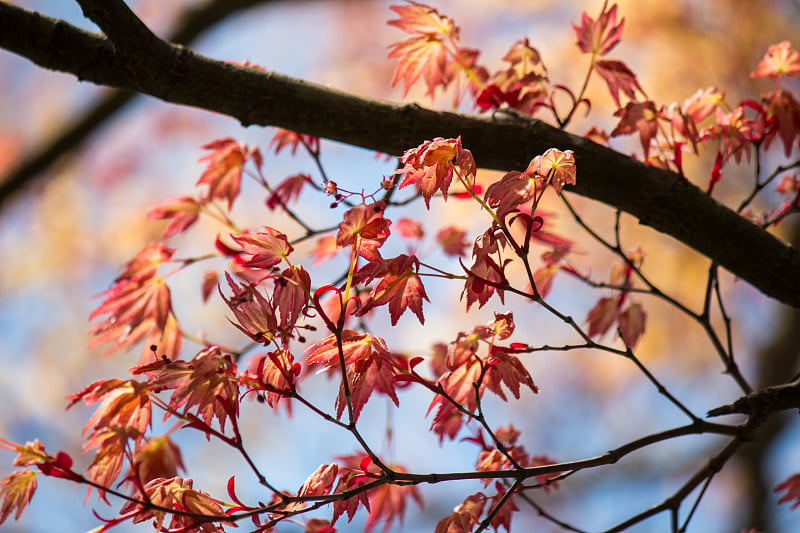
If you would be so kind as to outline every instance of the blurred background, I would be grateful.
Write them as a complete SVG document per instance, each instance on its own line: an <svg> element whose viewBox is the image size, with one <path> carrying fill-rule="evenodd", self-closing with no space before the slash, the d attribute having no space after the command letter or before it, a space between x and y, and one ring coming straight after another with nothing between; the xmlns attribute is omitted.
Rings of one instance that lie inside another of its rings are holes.
<svg viewBox="0 0 800 533"><path fill-rule="evenodd" d="M0 365L0 436L20 443L39 438L51 453L67 450L81 467L89 464L92 454L81 455L80 431L92 411L80 405L65 413L66 396L99 379L124 376L140 355L137 350L102 358L102 348L87 349L88 316L100 301L91 298L109 287L121 264L164 230L163 224L145 220L146 211L169 196L192 193L203 168L201 145L227 135L265 151L265 176L274 184L297 171L319 176L312 160L304 154L266 154L274 129L243 128L232 119L139 96L128 100L68 75L45 71L3 50L0 57L0 182L22 184L4 188L0 201ZM172 0L141 0L128 3L159 36L173 38L212 58L255 63L266 69L367 96L398 101L402 90L390 86L395 62L386 58L390 46L404 35L388 25L391 2L372 0ZM749 79L768 46L798 36L800 3L775 0L629 0L618 2L626 23L622 42L610 55L627 62L656 103L681 102L700 88L719 86L733 105L769 89L766 81ZM596 456L639 436L685 423L631 364L604 354L543 352L524 359L542 393L509 403L487 402L494 427L514 423L528 452L566 461ZM603 530L669 496L721 446L720 438L694 437L646 449L610 467L587 471L562 483L560 491L536 497L552 514L584 530ZM603 2L568 0L436 0L429 3L461 26L461 43L481 50L480 62L494 70L514 41L526 37L541 52L552 82L579 88L589 60L578 52L570 23L578 23L583 10L596 17ZM772 532L796 532L800 515L778 505L772 487L800 469L797 414L787 412L763 428L759 442L747 447L716 477L697 510L688 531L727 532L753 527ZM654 299L642 299L650 319L637 353L670 390L698 414L737 398L738 390L727 376L701 328ZM727 275L722 278L728 311L733 320L737 361L756 388L789 379L798 369L800 316ZM356 451L356 442L296 408L292 417L245 406L246 439L259 464L277 486L295 491L319 464ZM566 342L568 333L548 315L511 297L464 315L460 283L429 285L425 327L405 316L397 328L379 327L386 310L375 319L376 332L409 353L427 355L433 343L454 341L456 333L486 322L494 311L514 310L518 330L513 340L537 344ZM401 395L400 409L389 409L383 397L369 405L363 416L366 436L390 459L415 472L472 470L478 449L459 441L439 444L423 419L430 394L412 390ZM708 260L623 216L625 246L645 249L644 270L662 290L696 310L701 306ZM85 488L41 478L38 493L20 521L3 524L4 532L84 531L100 525L90 510L110 519L116 511L90 498L84 507ZM246 476L241 459L229 450L207 445L202 436L178 436L188 473L199 487L224 500L226 479L238 470L237 487L244 502L270 499ZM199 282L204 266L169 279L177 315L188 328L223 342L242 343L218 300L201 304ZM396 164L360 149L322 141L322 160L329 177L348 190L375 190ZM392 220L408 215L423 220L427 237L415 246L426 261L456 269L433 245L436 232L458 216L472 240L487 225L462 203L454 201L428 214L417 203L387 215ZM407 531L428 531L480 483L420 486L427 505L406 517ZM581 267L603 281L613 258L598 249L551 198L545 208L556 215L559 231L579 243ZM563 276L556 279L551 298L556 307L582 321L601 294ZM264 208L262 192L251 182L233 211L236 219L252 226L287 223ZM613 129L613 102L597 79L589 88L593 114L569 128L580 134L593 124ZM11 2L96 32L75 2L30 1ZM168 241L181 258L205 252L219 228L204 222L193 233ZM299 207L315 226L335 224L341 212L324 209L329 200L304 193ZM573 197L574 204L598 231L610 236L614 212L593 202ZM751 187L753 168L725 174L720 198L739 198ZM553 524L526 510L514 518L515 531L558 531ZM304 388L331 410L335 390L323 376L313 376ZM704 185L713 153L687 163L687 175ZM315 286L329 282L321 275L344 267L342 257L311 270ZM630 531L667 531L670 518L663 514ZM449 94L433 102L414 90L408 98L426 106L449 107ZM782 237L799 241L791 220L777 228ZM11 453L0 459L0 478L11 472ZM69 142L46 153L54 141L83 130ZM340 531L358 530L359 520L338 523ZM392 244L399 253L409 244L395 239ZM149 530L126 524L118 532ZM287 524L280 531L302 531L302 526ZM386 443L386 426L393 428L394 441ZM186 358L197 349L185 342ZM616 147L633 152L623 139Z"/></svg>

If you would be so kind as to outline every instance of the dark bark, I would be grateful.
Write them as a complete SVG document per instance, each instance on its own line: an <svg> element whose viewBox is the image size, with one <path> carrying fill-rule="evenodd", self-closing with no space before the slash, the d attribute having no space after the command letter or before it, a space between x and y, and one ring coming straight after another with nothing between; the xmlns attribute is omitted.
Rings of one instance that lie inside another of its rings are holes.
<svg viewBox="0 0 800 533"><path fill-rule="evenodd" d="M651 167L629 157L553 127L541 121L505 115L476 116L426 110L416 105L400 105L364 98L273 73L238 66L200 56L187 49L152 38L147 29L133 22L122 2L81 0L82 7L113 35L109 38L0 2L0 47L25 57L44 68L73 73L80 80L146 94L174 104L187 105L235 117L244 125L277 126L394 155L429 138L461 136L481 167L503 170L524 169L532 156L552 147L575 150L579 183L571 190L629 213L645 224L682 241L773 298L800 308L800 252L708 197L684 178L671 172Z"/></svg>

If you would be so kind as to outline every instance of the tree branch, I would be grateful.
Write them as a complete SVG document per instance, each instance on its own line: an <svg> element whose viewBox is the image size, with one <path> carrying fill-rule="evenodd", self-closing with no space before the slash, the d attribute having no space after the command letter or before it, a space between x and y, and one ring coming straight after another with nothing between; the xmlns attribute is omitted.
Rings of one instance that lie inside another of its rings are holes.
<svg viewBox="0 0 800 533"><path fill-rule="evenodd" d="M35 179L62 156L75 149L103 124L125 107L137 94L129 91L111 90L102 97L88 110L65 125L49 139L42 143L36 150L14 166L0 181L0 211L5 202ZM232 14L262 4L273 3L277 0L210 0L186 11L181 17L168 40L177 44L189 44L207 29Z"/></svg>
<svg viewBox="0 0 800 533"><path fill-rule="evenodd" d="M708 197L680 175L648 165L537 120L502 116L476 116L426 110L416 105L398 105L364 98L273 73L260 71L206 58L179 46L165 44L167 52L163 57L138 57L136 75L109 39L0 1L0 47L27 58L44 68L72 73L82 80L150 95L171 103L196 107L234 117L244 125L277 126L369 149L397 155L429 138L462 136L464 145L472 151L481 167L504 170L525 168L532 156L551 147L574 150L579 171L578 184L571 190L630 213L646 225L670 235L702 253L768 295L790 305L800 307L800 252Z"/></svg>

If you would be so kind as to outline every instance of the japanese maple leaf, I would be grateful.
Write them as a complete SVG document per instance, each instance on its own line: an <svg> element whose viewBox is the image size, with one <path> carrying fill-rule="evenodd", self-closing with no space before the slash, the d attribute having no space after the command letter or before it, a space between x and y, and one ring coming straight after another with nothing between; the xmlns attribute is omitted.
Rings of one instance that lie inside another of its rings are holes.
<svg viewBox="0 0 800 533"><path fill-rule="evenodd" d="M120 510L120 515L133 515L133 523L151 520L154 528L158 530L190 531L200 533L218 533L222 530L207 519L214 518L224 523L226 517L219 501L213 498L206 493L193 488L193 479L176 477L171 478L157 478L147 483L144 487L144 494L141 500L134 500L126 502ZM199 522L191 515L199 515L205 517L205 521ZM170 513L164 509L174 509L182 512L178 514ZM169 523L164 525L168 514L172 517Z"/></svg>
<svg viewBox="0 0 800 533"><path fill-rule="evenodd" d="M789 41L784 41L778 44L770 46L767 51L764 57L757 67L755 71L750 74L751 78L764 77L776 79L782 76L791 77L800 75L800 52L793 50Z"/></svg>
<svg viewBox="0 0 800 533"><path fill-rule="evenodd" d="M617 320L619 312L619 296L600 298L589 313L586 319L589 325L588 337L601 336L605 334Z"/></svg>
<svg viewBox="0 0 800 533"><path fill-rule="evenodd" d="M548 94L548 83L547 70L538 51L530 45L529 40L525 38L514 43L503 59L511 65L505 70L500 71L491 78L485 88L478 96L476 102L479 107L484 110L490 107L499 108L503 103L528 115L533 115L538 107L546 101Z"/></svg>
<svg viewBox="0 0 800 533"><path fill-rule="evenodd" d="M417 221L411 218L403 217L393 224L393 226L398 234L404 238L409 239L421 239L424 235L424 231L422 225Z"/></svg>
<svg viewBox="0 0 800 533"><path fill-rule="evenodd" d="M198 180L197 185L206 187L202 197L204 201L215 199L227 200L229 210L239 193L243 168L246 161L253 160L258 170L262 165L262 158L258 148L249 148L245 145L241 144L230 138L221 138L205 145L201 148L214 151L199 160L208 163L207 168Z"/></svg>
<svg viewBox="0 0 800 533"><path fill-rule="evenodd" d="M358 333L352 330L344 330L341 335L342 343L341 349L344 355L348 384L350 391L354 417L357 418L373 391L381 392L389 396L395 404L400 405L392 378L398 373L393 359L383 339L374 335ZM339 345L334 334L306 348L306 364L311 365L321 365L324 370L339 368ZM344 392L344 383L342 383L336 403L337 417L341 417L347 404Z"/></svg>
<svg viewBox="0 0 800 533"><path fill-rule="evenodd" d="M562 151L554 148L549 148L545 153L540 156L535 157L531 165L536 165L536 173L540 176L545 177L550 185L551 183L559 195L565 185L574 185L576 182L576 168L573 150Z"/></svg>
<svg viewBox="0 0 800 533"><path fill-rule="evenodd" d="M121 273L116 277L114 281L131 280L135 281L155 277L158 267L163 263L168 262L174 254L175 250L167 247L163 242L154 242L148 244L141 250L137 254L133 259L123 265Z"/></svg>
<svg viewBox="0 0 800 533"><path fill-rule="evenodd" d="M800 104L794 97L790 91L780 90L774 93L768 108L768 113L774 120L777 127L776 132L783 142L785 156L789 157L800 136ZM768 136L765 140L765 149L767 149L771 143L772 137Z"/></svg>
<svg viewBox="0 0 800 533"><path fill-rule="evenodd" d="M422 508L424 504L417 488L413 485L404 486L391 484L384 484L367 492L369 513L364 528L364 532L368 533L383 522L382 533L387 533L396 520L402 526L408 501L410 497ZM354 473L359 474L367 480L372 476L380 476L380 470L372 464L369 458L366 454L361 453L335 458L341 463L340 470L348 468ZM402 473L408 472L402 465L391 464L387 466L395 472Z"/></svg>
<svg viewBox="0 0 800 533"><path fill-rule="evenodd" d="M18 520L22 512L30 502L37 488L36 471L29 469L14 471L0 481L0 497L2 497L2 502L0 505L0 526L4 523L13 512L14 514L14 519Z"/></svg>
<svg viewBox="0 0 800 533"><path fill-rule="evenodd" d="M294 200L298 198L305 184L312 182L309 175L300 173L289 177L285 179L278 185L274 188L272 194L266 199L266 205L268 209L273 210L277 207L284 207Z"/></svg>
<svg viewBox="0 0 800 533"><path fill-rule="evenodd" d="M486 501L486 497L483 493L479 492L469 496L460 504L455 508L452 514L444 518L438 522L434 533L470 533L474 530L474 526L480 523L479 519L483 511Z"/></svg>
<svg viewBox="0 0 800 533"><path fill-rule="evenodd" d="M510 171L499 180L491 184L485 192L484 198L488 205L494 209L499 217L503 217L533 198L537 190L541 190L544 186L544 180L534 173L528 172Z"/></svg>
<svg viewBox="0 0 800 533"><path fill-rule="evenodd" d="M474 411L477 406L477 402L475 386L482 372L482 366L480 360L476 357L471 357L454 369L446 373L438 380L438 384L446 392L449 399L443 395L437 394L430 403L426 416L436 407L436 411L430 428L439 436L440 442L445 435L453 439L462 425L462 415L453 404L451 400L461 405L469 411ZM481 397L486 386L485 380L479 387L477 393Z"/></svg>
<svg viewBox="0 0 800 533"><path fill-rule="evenodd" d="M401 188L415 184L422 194L428 209L430 209L430 199L437 190L441 192L446 201L454 173L457 169L461 174L462 178L469 183L474 181L477 170L472 154L469 150L463 149L460 137L453 139L436 138L432 141L426 141L416 148L406 151L400 159L404 167L394 172L404 176L399 186Z"/></svg>
<svg viewBox="0 0 800 533"><path fill-rule="evenodd" d="M756 127L755 121L745 116L745 107L741 105L727 113L718 107L716 111L714 124L703 130L702 137L718 140L720 144L719 151L724 160L732 156L738 164L744 158L749 160L752 141Z"/></svg>
<svg viewBox="0 0 800 533"><path fill-rule="evenodd" d="M197 200L189 196L179 196L169 198L160 204L150 209L147 214L147 218L150 220L166 219L170 221L162 236L165 239L173 235L183 232L197 221L201 205Z"/></svg>
<svg viewBox="0 0 800 533"><path fill-rule="evenodd" d="M507 386L517 400L519 399L521 386L525 386L531 389L533 393L538 393L539 389L534 383L529 373L516 355L507 349L494 346L490 353L491 357L486 363L489 368L484 379L487 388L506 401L506 396L501 385Z"/></svg>
<svg viewBox="0 0 800 533"><path fill-rule="evenodd" d="M303 144L311 154L319 155L319 138L308 135L300 134L296 132L284 129L278 129L270 143L270 148L274 148L275 154L278 154L285 147L289 147L292 155L295 155L298 145Z"/></svg>
<svg viewBox="0 0 800 533"><path fill-rule="evenodd" d="M306 497L321 496L329 494L332 488L338 474L338 466L335 462L331 464L322 464L309 476L301 487L297 494L300 497ZM291 503L286 507L286 511L292 512L302 509L309 504L304 501Z"/></svg>
<svg viewBox="0 0 800 533"><path fill-rule="evenodd" d="M381 259L379 250L390 234L389 228L391 221L383 216L385 202L380 201L372 204L361 204L354 207L345 212L342 221L339 226L336 242L338 247L353 246L359 255L371 261Z"/></svg>
<svg viewBox="0 0 800 533"><path fill-rule="evenodd" d="M271 227L265 226L258 233L252 234L247 233L239 234L231 234L231 238L241 247L244 254L253 256L248 260L242 264L249 268L270 269L289 256L293 249L285 234Z"/></svg>
<svg viewBox="0 0 800 533"><path fill-rule="evenodd" d="M634 101L636 89L643 94L645 93L639 84L635 74L630 70L624 62L616 60L599 60L595 63L595 67L599 75L603 78L616 105L620 107L619 93L621 92Z"/></svg>
<svg viewBox="0 0 800 533"><path fill-rule="evenodd" d="M284 391L292 391L295 386L295 382L301 371L300 365L294 362L292 353L284 349L279 349L253 359L248 372L260 380L259 386L266 389L266 401L269 406L276 409L280 400L288 398ZM291 413L291 403L287 400L287 412Z"/></svg>
<svg viewBox="0 0 800 533"><path fill-rule="evenodd" d="M507 489L498 483L496 486L498 492L489 499L489 508L493 509L502 503L502 505L490 521L490 525L495 531L499 532L501 527L505 528L507 532L511 532L511 523L512 515L520 510L514 502L513 498L509 498L503 502L502 500Z"/></svg>
<svg viewBox="0 0 800 533"><path fill-rule="evenodd" d="M775 487L773 491L778 492L785 491L778 501L779 504L790 502L792 502L791 509L794 509L800 506L800 474L794 474Z"/></svg>
<svg viewBox="0 0 800 533"><path fill-rule="evenodd" d="M441 245L443 252L447 255L457 257L462 257L466 254L466 250L469 246L466 236L466 230L460 227L454 226L447 226L436 234L436 241Z"/></svg>
<svg viewBox="0 0 800 533"><path fill-rule="evenodd" d="M394 26L413 35L395 44L389 54L389 58L399 58L392 82L392 86L396 85L400 80L404 80L404 99L417 80L422 76L428 88L427 94L432 97L437 85L446 88L453 78L452 69L448 68L448 53L446 45L458 39L458 29L450 18L439 14L437 10L417 3L402 6L390 6L390 9L396 12L401 18L388 21L389 25Z"/></svg>
<svg viewBox="0 0 800 533"><path fill-rule="evenodd" d="M504 301L504 291L503 287L508 283L505 274L505 268L512 259L504 259L500 265L492 256L497 253L500 248L506 246L506 240L505 236L497 234L490 228L476 240L473 249L474 264L467 271L468 275L462 295L466 295L466 308L469 309L473 303L478 302L480 308L486 304L491 296L496 293L502 302Z"/></svg>
<svg viewBox="0 0 800 533"><path fill-rule="evenodd" d="M102 487L111 487L121 472L123 464L126 458L126 440L123 428L107 428L97 433L93 440L98 449L92 462L87 469L86 478L93 482L98 491L100 499L107 503L106 492Z"/></svg>
<svg viewBox="0 0 800 533"><path fill-rule="evenodd" d="M332 235L327 235L318 239L314 248L310 253L314 258L312 262L315 265L338 254L339 248L336 242L336 237Z"/></svg>
<svg viewBox="0 0 800 533"><path fill-rule="evenodd" d="M134 487L138 484L133 480L134 476L142 485L158 478L171 478L177 476L179 471L185 471L180 449L168 435L162 435L145 439L136 448L133 455L133 465L135 465L135 473L130 466L124 477L124 482Z"/></svg>
<svg viewBox="0 0 800 533"><path fill-rule="evenodd" d="M98 431L102 431L108 428L123 427L137 433L139 437L143 436L151 423L152 409L149 389L145 384L132 380L109 379L95 382L89 385L82 390L67 397L70 402L67 406L67 410L81 400L88 405L101 402L82 432L86 434L92 428L92 436ZM90 447L94 445L91 436L87 441L86 446Z"/></svg>
<svg viewBox="0 0 800 533"><path fill-rule="evenodd" d="M604 9L596 19L589 17L585 10L582 14L580 27L572 25L577 37L577 44L582 52L604 56L614 48L620 40L625 18L617 24L617 5L613 4L610 8Z"/></svg>
<svg viewBox="0 0 800 533"><path fill-rule="evenodd" d="M645 159L649 158L649 153L651 146L651 142L657 133L658 127L657 119L658 117L655 105L652 101L644 102L629 102L625 107L618 110L614 115L620 117L620 121L611 133L611 137L632 134L638 132L644 154Z"/></svg>
<svg viewBox="0 0 800 533"><path fill-rule="evenodd" d="M210 425L214 417L218 420L220 428L224 430L227 417L238 415L239 387L235 364L229 355L224 355L216 345L202 351L189 361L178 360L162 362L133 370L133 374L148 374L147 386L152 389L173 391L168 403L172 410L186 414L192 414L200 418L206 425ZM168 412L165 417L173 414Z"/></svg>
<svg viewBox="0 0 800 533"><path fill-rule="evenodd" d="M381 271L377 276L377 280L364 307L359 311L359 315L363 315L375 307L388 304L392 326L396 324L402 314L409 308L416 315L422 325L424 323L423 306L423 300L428 300L423 284L418 274L419 266L418 257L403 254L387 261L381 265Z"/></svg>
<svg viewBox="0 0 800 533"><path fill-rule="evenodd" d="M641 304L635 303L630 305L618 315L618 325L623 339L626 345L632 348L636 345L639 339L644 332L646 320L646 314Z"/></svg>
<svg viewBox="0 0 800 533"><path fill-rule="evenodd" d="M284 270L276 280L273 291L273 305L277 308L280 318L278 325L279 330L287 337L290 333L298 319L302 316L309 302L311 280L309 275L301 265L294 265Z"/></svg>
<svg viewBox="0 0 800 533"><path fill-rule="evenodd" d="M163 328L171 309L171 300L169 288L161 277L155 276L139 282L124 280L116 284L110 289L97 296L106 298L90 316L90 321L104 314L110 315L105 321L92 328L91 333L100 334L109 329L118 330L121 326L126 331L133 329L147 318L154 319L156 327Z"/></svg>

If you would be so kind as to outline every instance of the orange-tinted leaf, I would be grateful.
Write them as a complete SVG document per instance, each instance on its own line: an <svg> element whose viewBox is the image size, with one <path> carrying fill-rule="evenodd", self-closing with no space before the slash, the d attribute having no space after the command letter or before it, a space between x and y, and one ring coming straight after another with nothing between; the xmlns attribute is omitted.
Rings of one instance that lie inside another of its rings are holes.
<svg viewBox="0 0 800 533"><path fill-rule="evenodd" d="M385 208L385 203L381 201L371 204L362 204L354 207L345 212L342 221L339 226L336 242L338 247L353 246L359 255L369 260L377 260L381 258L378 248L382 246L390 234L389 228L391 221L382 215Z"/></svg>
<svg viewBox="0 0 800 533"><path fill-rule="evenodd" d="M400 236L407 239L421 239L424 235L424 231L422 225L417 221L407 217L403 217L393 224L393 227Z"/></svg>
<svg viewBox="0 0 800 533"><path fill-rule="evenodd" d="M0 506L0 524L4 523L13 512L14 514L14 519L18 520L22 512L30 502L37 488L36 472L29 469L15 471L0 481L0 496L3 500Z"/></svg>
<svg viewBox="0 0 800 533"><path fill-rule="evenodd" d="M473 531L474 526L478 524L486 501L486 497L483 493L479 492L469 496L460 504L456 507L451 515L441 520L437 525L435 529L435 533L469 533Z"/></svg>
<svg viewBox="0 0 800 533"><path fill-rule="evenodd" d="M360 333L350 330L344 330L341 335L343 351L354 414L356 419L374 390L388 395L397 406L399 404L393 379L398 373L395 363L383 339L373 335ZM335 335L330 336L306 348L306 365L321 365L326 370L339 367L339 348ZM347 405L342 383L336 403L337 417L341 417Z"/></svg>
<svg viewBox="0 0 800 533"><path fill-rule="evenodd" d="M166 529L207 533L219 533L223 530L210 521L197 522L191 515L201 515L207 518L216 517L218 522L225 522L225 515L219 501L211 497L207 493L193 489L193 481L189 478L172 477L174 478L157 478L149 482L144 486L145 492L144 502L136 501L127 501L120 510L121 515L131 514L133 523L138 523L152 519L153 528L163 531L168 512L163 509L175 509L184 514L170 514L171 518L170 522L166 525Z"/></svg>
<svg viewBox="0 0 800 533"><path fill-rule="evenodd" d="M618 309L619 299L616 297L604 297L599 300L589 313L586 320L589 324L589 337L601 336L606 333L617 320L619 310Z"/></svg>
<svg viewBox="0 0 800 533"><path fill-rule="evenodd" d="M577 44L582 52L604 56L613 49L620 40L625 20L624 18L617 24L616 18L617 12L617 4L612 4L610 8L601 12L596 20L592 18L584 11L582 15L580 28L573 24L573 28L578 38Z"/></svg>
<svg viewBox="0 0 800 533"><path fill-rule="evenodd" d="M646 160L649 156L649 152L651 147L651 142L658 130L657 115L655 104L651 101L644 102L630 102L623 108L618 110L614 115L620 117L620 121L611 133L611 137L622 135L628 135L638 132Z"/></svg>
<svg viewBox="0 0 800 533"><path fill-rule="evenodd" d="M285 234L271 227L264 226L260 232L253 234L248 233L238 234L231 234L231 238L242 247L242 253L253 256L248 260L242 264L249 268L270 269L289 256L293 249Z"/></svg>
<svg viewBox="0 0 800 533"><path fill-rule="evenodd" d="M136 476L142 485L158 478L172 478L178 475L178 471L185 471L180 450L168 435L146 438L135 450L133 457L136 473L129 469L124 477L126 481L131 482L132 477Z"/></svg>
<svg viewBox="0 0 800 533"><path fill-rule="evenodd" d="M430 199L437 190L441 192L446 201L455 171L459 171L463 178L469 183L473 183L477 171L473 156L469 150L463 149L460 137L453 139L436 138L432 141L426 141L416 148L406 151L399 161L405 166L394 173L405 175L399 186L401 188L413 184L419 189L423 196L427 207L430 208Z"/></svg>
<svg viewBox="0 0 800 533"><path fill-rule="evenodd" d="M388 304L392 325L396 325L399 318L407 309L411 309L423 325L424 319L422 307L424 300L428 300L424 287L418 274L419 262L416 256L401 255L384 263L369 298L359 314L363 314L378 306Z"/></svg>
<svg viewBox="0 0 800 533"><path fill-rule="evenodd" d="M432 97L437 85L446 88L453 78L453 70L449 68L446 44L454 42L458 37L458 29L450 18L439 14L435 9L416 3L402 6L389 6L401 17L387 23L408 33L417 34L395 44L389 54L389 58L399 58L392 82L392 86L396 85L400 80L404 80L404 98L408 93L411 87L420 77L424 78L428 89L427 94Z"/></svg>
<svg viewBox="0 0 800 533"><path fill-rule="evenodd" d="M314 258L312 262L315 265L338 254L339 248L336 243L336 237L332 235L327 235L318 239L314 248L310 253Z"/></svg>
<svg viewBox="0 0 800 533"><path fill-rule="evenodd" d="M338 466L335 462L331 464L321 464L307 479L299 490L297 495L301 497L321 496L329 494L337 477L338 471ZM286 511L296 511L304 508L308 502L298 502L290 504L286 507Z"/></svg>
<svg viewBox="0 0 800 533"><path fill-rule="evenodd" d="M303 186L311 181L310 175L300 173L289 177L282 181L279 185L274 188L272 194L266 199L266 205L268 209L273 210L277 207L284 207L298 198L302 190Z"/></svg>
<svg viewBox="0 0 800 533"><path fill-rule="evenodd" d="M197 221L201 207L199 202L189 195L169 198L160 204L150 209L147 214L147 218L150 220L168 219L170 221L162 236L165 239L171 236L184 231Z"/></svg>
<svg viewBox="0 0 800 533"><path fill-rule="evenodd" d="M309 275L301 265L293 265L282 272L276 280L273 292L273 303L280 315L278 326L283 335L287 336L294 327L298 319L302 316L309 303L311 279Z"/></svg>
<svg viewBox="0 0 800 533"><path fill-rule="evenodd" d="M618 323L621 333L626 345L632 348L634 347L645 330L646 314L640 303L635 303L630 305L623 311L619 314Z"/></svg>
<svg viewBox="0 0 800 533"><path fill-rule="evenodd" d="M800 52L793 50L789 41L784 41L778 44L770 46L767 51L764 57L754 72L750 76L754 78L760 77L777 78L781 76L792 77L800 75Z"/></svg>
<svg viewBox="0 0 800 533"><path fill-rule="evenodd" d="M576 182L576 168L573 150L562 151L554 148L550 148L543 154L534 158L537 174L547 179L548 183L552 184L559 195L565 185L574 185Z"/></svg>
<svg viewBox="0 0 800 533"><path fill-rule="evenodd" d="M619 93L620 91L633 101L635 98L635 91L643 92L634 73L630 70L624 62L616 60L600 60L596 62L595 67L599 75L603 78L607 85L615 104L620 107Z"/></svg>
<svg viewBox="0 0 800 533"><path fill-rule="evenodd" d="M198 181L196 185L206 187L202 197L203 202L215 199L227 200L229 210L239 193L243 168L246 161L252 159L259 170L262 164L262 159L258 148L249 148L245 145L241 144L230 138L222 138L205 145L201 148L214 151L212 153L200 159L200 161L207 162L208 166Z"/></svg>
<svg viewBox="0 0 800 533"><path fill-rule="evenodd" d="M135 370L134 374L144 373L148 375L147 386L153 389L173 391L168 403L171 409L183 413L193 414L202 419L205 424L210 425L214 417L219 421L220 428L224 430L228 416L238 416L239 394L239 387L236 367L229 355L224 355L216 345L202 351L189 361L178 360Z"/></svg>
<svg viewBox="0 0 800 533"><path fill-rule="evenodd" d="M292 155L295 155L298 145L303 144L311 154L319 155L319 138L307 135L300 134L286 129L278 129L270 143L270 148L274 148L275 153L278 154L285 147L289 147Z"/></svg>
<svg viewBox="0 0 800 533"><path fill-rule="evenodd" d="M102 402L85 426L83 434L92 429L93 435L108 428L120 427L125 428L139 437L143 436L151 423L152 409L150 398L150 392L146 385L134 380L109 379L93 383L78 392L67 397L69 401L68 409L81 400L87 405ZM91 447L95 445L89 437L86 446Z"/></svg>
<svg viewBox="0 0 800 533"><path fill-rule="evenodd" d="M502 386L504 383L508 388L517 400L520 396L520 387L524 385L529 388L535 393L538 393L539 389L534 383L529 373L515 354L511 353L506 349L494 346L491 353L491 357L486 364L489 365L489 369L484 379L487 388L505 400L506 398Z"/></svg>
<svg viewBox="0 0 800 533"><path fill-rule="evenodd" d="M463 257L466 253L469 244L466 238L466 230L462 228L454 226L448 226L437 233L436 240L442 247L443 251L447 255L458 257Z"/></svg>

